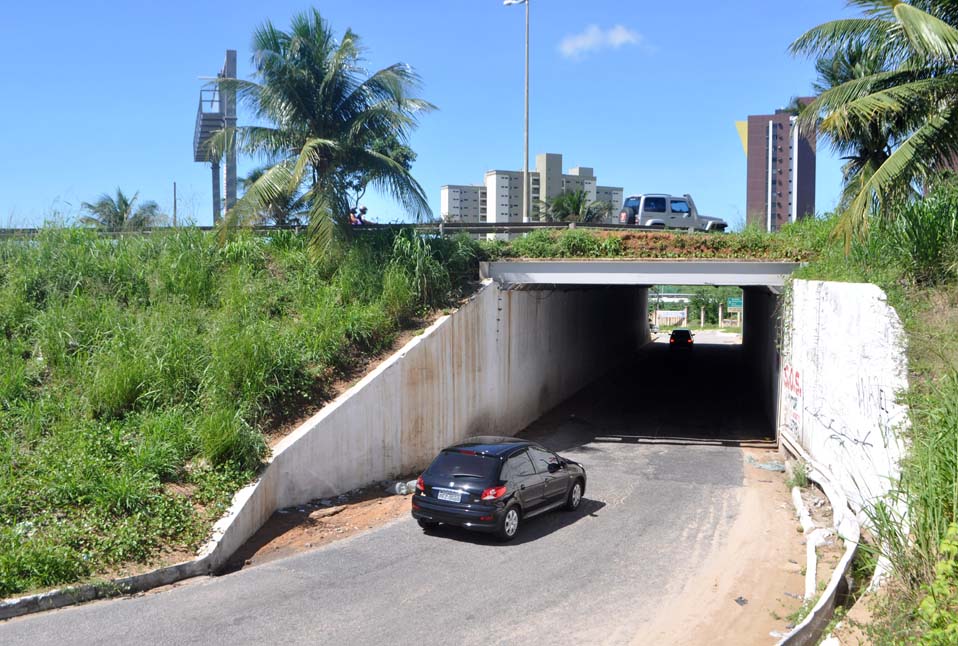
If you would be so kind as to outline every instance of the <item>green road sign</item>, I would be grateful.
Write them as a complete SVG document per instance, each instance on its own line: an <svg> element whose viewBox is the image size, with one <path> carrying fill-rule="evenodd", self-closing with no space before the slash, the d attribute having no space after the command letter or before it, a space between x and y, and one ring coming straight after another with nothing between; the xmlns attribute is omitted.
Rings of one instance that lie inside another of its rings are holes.
<svg viewBox="0 0 958 646"><path fill-rule="evenodd" d="M727 307L729 310L736 309L741 309L743 306L743 297L731 297L727 299Z"/></svg>

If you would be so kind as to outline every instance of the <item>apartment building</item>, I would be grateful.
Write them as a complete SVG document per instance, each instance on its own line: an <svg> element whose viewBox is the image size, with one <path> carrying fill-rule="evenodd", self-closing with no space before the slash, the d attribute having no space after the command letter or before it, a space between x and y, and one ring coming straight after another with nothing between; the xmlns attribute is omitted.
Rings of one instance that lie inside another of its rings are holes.
<svg viewBox="0 0 958 646"><path fill-rule="evenodd" d="M768 231L778 231L784 224L815 215L816 133L804 133L796 126L796 117L791 111L777 110L773 115L750 115L746 123L740 123L739 127L747 157L747 178L746 213L747 223Z"/></svg>
<svg viewBox="0 0 958 646"><path fill-rule="evenodd" d="M491 170L486 172L483 185L446 185L441 188L441 198L440 213L443 220L453 222L482 222L497 223L522 221L522 171ZM562 154L547 153L536 155L536 168L529 171L531 188L530 192L532 216L534 220L540 204L553 198L565 191L584 190L590 202L598 200L610 202L616 210L623 202L624 191L622 187L599 186L593 169L588 167L574 167L565 174L562 170Z"/></svg>

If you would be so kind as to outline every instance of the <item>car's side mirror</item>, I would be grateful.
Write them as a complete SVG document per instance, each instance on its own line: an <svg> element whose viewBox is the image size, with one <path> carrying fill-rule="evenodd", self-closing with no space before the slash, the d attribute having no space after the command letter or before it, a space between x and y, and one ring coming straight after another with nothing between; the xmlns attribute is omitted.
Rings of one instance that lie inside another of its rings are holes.
<svg viewBox="0 0 958 646"><path fill-rule="evenodd" d="M548 468L549 473L554 473L558 471L561 467L561 465L557 463L549 463Z"/></svg>

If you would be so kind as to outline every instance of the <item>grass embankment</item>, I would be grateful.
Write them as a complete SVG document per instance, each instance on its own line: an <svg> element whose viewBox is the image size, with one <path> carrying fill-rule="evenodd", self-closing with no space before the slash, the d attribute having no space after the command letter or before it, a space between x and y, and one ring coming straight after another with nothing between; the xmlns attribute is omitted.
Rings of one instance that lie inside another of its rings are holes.
<svg viewBox="0 0 958 646"><path fill-rule="evenodd" d="M639 258L662 259L674 258L693 259L749 259L805 261L814 256L814 236L820 236L820 232L806 227L797 227L784 234L768 234L752 229L739 233L721 234L714 233L590 231L586 229L538 230L508 242L483 243L491 256L538 259L536 258Z"/></svg>
<svg viewBox="0 0 958 646"><path fill-rule="evenodd" d="M269 238L237 237L221 245L213 235L190 230L111 240L86 229L45 229L37 238L0 241L0 597L107 574L129 563L147 563L165 551L191 552L202 542L234 492L252 478L268 451L263 435L329 395L329 387L365 357L387 349L400 327L428 308L445 306L474 275L479 245L465 240L425 240L406 233L368 236L334 248L318 262L311 261L301 236L281 232Z"/></svg>

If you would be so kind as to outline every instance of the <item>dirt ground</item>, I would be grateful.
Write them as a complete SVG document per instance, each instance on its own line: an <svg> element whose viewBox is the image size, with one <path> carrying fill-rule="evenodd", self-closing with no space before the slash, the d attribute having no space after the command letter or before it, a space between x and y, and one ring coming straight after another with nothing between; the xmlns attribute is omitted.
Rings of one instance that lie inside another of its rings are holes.
<svg viewBox="0 0 958 646"><path fill-rule="evenodd" d="M634 640L635 644L681 644L685 646L744 646L773 644L789 630L789 616L801 607L804 587L805 551L804 538L792 504L784 473L768 471L745 461L745 485L740 493L741 512L731 525L717 528L714 542L701 547L709 551L708 567L673 591L663 605L667 610ZM746 455L761 463L783 459L776 449L745 449Z"/></svg>
<svg viewBox="0 0 958 646"><path fill-rule="evenodd" d="M333 499L331 505L325 505L318 501L302 506L281 510L273 514L267 522L229 561L226 567L228 571L261 564L313 549L387 523L410 513L410 495L394 495L378 490L369 489L349 495L347 500Z"/></svg>

